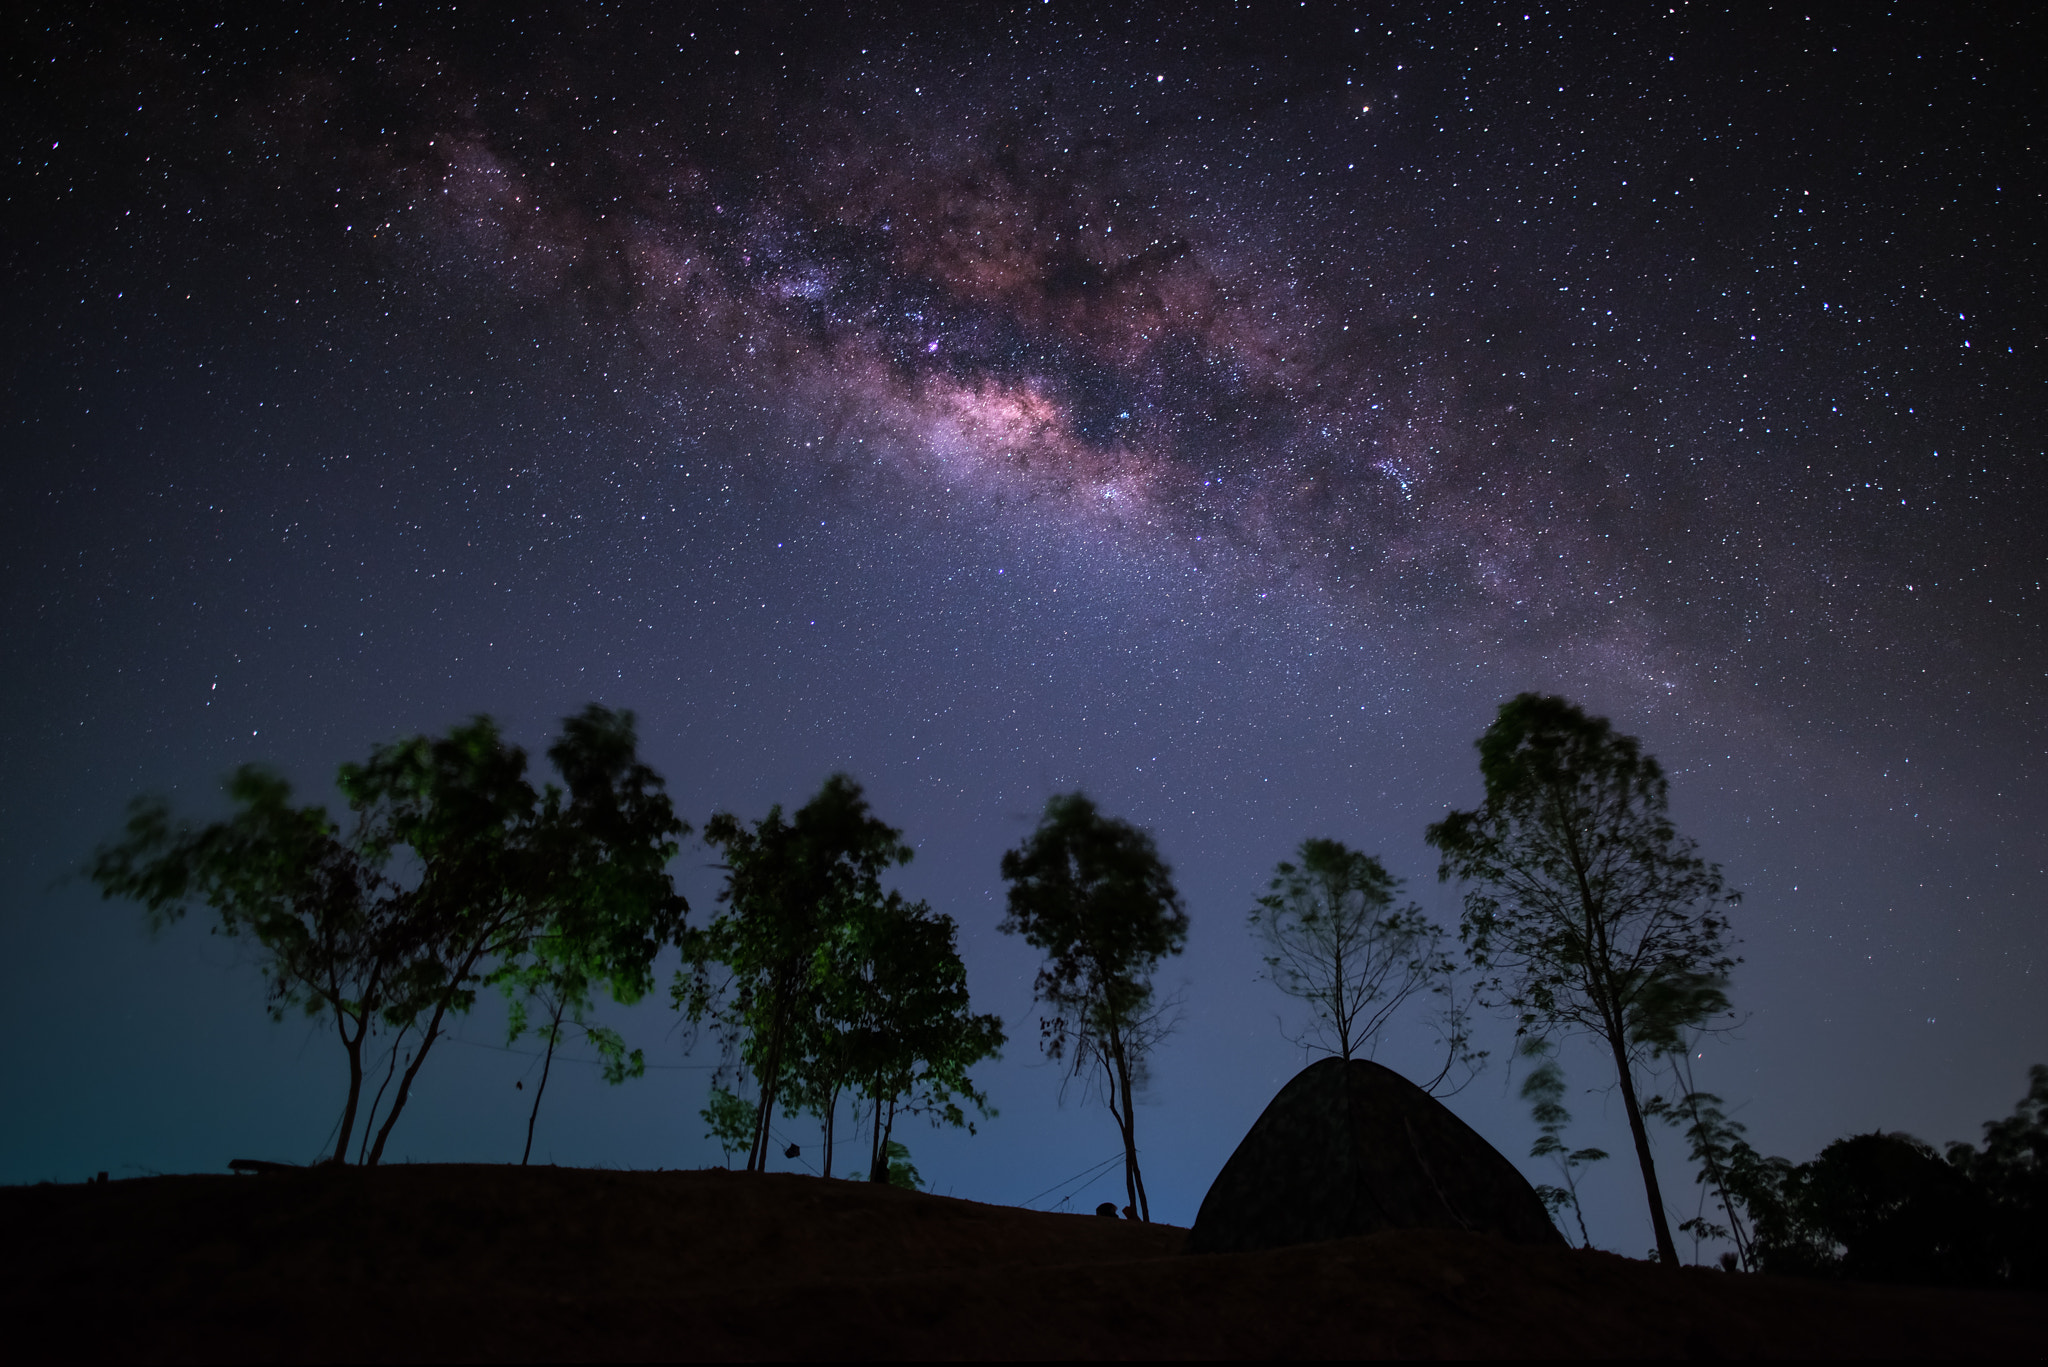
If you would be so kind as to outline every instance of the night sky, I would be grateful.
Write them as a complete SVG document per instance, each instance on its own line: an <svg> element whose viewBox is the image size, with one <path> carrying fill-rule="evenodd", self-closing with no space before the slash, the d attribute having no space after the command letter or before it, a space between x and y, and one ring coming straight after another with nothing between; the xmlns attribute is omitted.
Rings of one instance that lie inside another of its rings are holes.
<svg viewBox="0 0 2048 1367"><path fill-rule="evenodd" d="M1740 890L1739 1025L1695 1063L1763 1150L1797 1160L1857 1129L1974 1139L2048 1057L2043 418L2042 32L2024 9L1262 4L1130 13L1041 0L990 8L428 7L49 7L9 21L7 99L0 801L0 1182L221 1169L230 1157L315 1158L342 1101L342 1053L319 1028L267 1023L248 954L194 922L159 938L71 874L144 790L214 814L226 771L262 759L326 800L335 763L487 710L538 758L559 718L592 700L629 709L686 816L798 803L843 768L920 851L897 885L957 918L977 1007L1004 1015L1013 1044L981 1077L1002 1113L977 1135L902 1131L934 1189L998 1203L1122 1200L1116 1175L1045 1191L1119 1151L1113 1123L1037 1059L1032 951L1001 935L999 861L1052 793L1077 788L1155 833L1193 916L1188 952L1158 979L1187 1003L1138 1119L1155 1216L1189 1223L1212 1175L1302 1054L1299 1009L1258 978L1244 917L1277 861L1312 834L1378 853L1439 920L1456 921L1422 828L1480 793L1473 741L1513 693L1559 691L1642 739L1670 770L1676 817ZM608 1089L587 1062L554 1070L534 1157L568 1164L691 1168L719 1161L697 1115L709 1073L662 1001L609 1015L651 1059L647 1078ZM517 1161L535 1061L487 1004L429 1061L392 1151L415 1160ZM1651 1239L1618 1105L1591 1051L1573 1052L1572 1141L1616 1152L1586 1182L1595 1241L1638 1257ZM1492 1065L1450 1104L1540 1182L1506 1022L1486 1022ZM1432 1072L1427 1032L1409 1023L1381 1041L1383 1063ZM677 872L700 917L717 891L709 850L689 845ZM1676 1215L1695 1212L1681 1143L1659 1143Z"/></svg>

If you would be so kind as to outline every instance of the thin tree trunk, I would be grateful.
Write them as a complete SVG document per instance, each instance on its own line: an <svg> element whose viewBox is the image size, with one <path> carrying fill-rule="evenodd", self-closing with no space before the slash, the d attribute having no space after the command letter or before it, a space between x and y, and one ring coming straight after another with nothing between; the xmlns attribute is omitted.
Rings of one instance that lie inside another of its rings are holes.
<svg viewBox="0 0 2048 1367"><path fill-rule="evenodd" d="M1754 1270L1751 1248L1733 1197L1728 1189L1722 1165L1715 1153L1715 1145L1703 1139L1700 1146L1704 1161L1723 1208L1730 1220L1730 1236L1735 1245L1744 1270ZM1698 1093L1689 1064L1681 1055L1681 1061L1675 1061L1673 1071L1683 1087L1696 1134L1703 1129L1696 1097Z"/></svg>
<svg viewBox="0 0 2048 1367"><path fill-rule="evenodd" d="M358 1154L358 1165L366 1163L367 1152L372 1139L376 1112L383 1096L396 1074L399 1049L407 1031L403 1030L393 1041L386 1078L380 1083L379 1091L373 1098L372 1104L365 1115L361 1143Z"/></svg>
<svg viewBox="0 0 2048 1367"><path fill-rule="evenodd" d="M1618 1079L1646 1190L1660 1261L1669 1266L1679 1266L1679 1260L1668 1222L1654 1168L1654 1164L1624 1045L1617 1027L1611 1033L1610 1042L1618 1071Z"/></svg>
<svg viewBox="0 0 2048 1367"><path fill-rule="evenodd" d="M1122 1082L1123 1108L1122 1128L1127 1155L1128 1178L1127 1185L1131 1194L1131 1205L1139 1220L1149 1223L1149 1204L1142 1177L1135 1137L1135 1102L1128 1069L1123 1060L1119 1058L1119 1065L1123 1072Z"/></svg>
<svg viewBox="0 0 2048 1367"><path fill-rule="evenodd" d="M339 1137L331 1161L337 1165L345 1163L347 1147L351 1137L364 1079L361 1054L369 1018L366 1012L353 1039L348 1035L345 1019L337 1005L337 1028L348 1057L349 1073L349 1087L343 1116L339 1128Z"/></svg>
<svg viewBox="0 0 2048 1367"><path fill-rule="evenodd" d="M828 1180L832 1175L837 1096L838 1087L833 1087L828 1093L823 1121L823 1145L822 1176Z"/></svg>
<svg viewBox="0 0 2048 1367"><path fill-rule="evenodd" d="M1112 1033L1108 1046L1101 1051L1110 1108L1118 1126L1125 1156L1124 1171L1127 1196L1126 1211L1136 1218L1149 1223L1149 1213L1144 1198L1135 1142L1135 1126L1128 1067L1122 1040Z"/></svg>
<svg viewBox="0 0 2048 1367"><path fill-rule="evenodd" d="M749 1172L765 1172L773 1107L779 1087L780 1059L786 1033L786 1019L790 1009L786 984L778 984L778 1003L773 1017L775 1033L770 1043L766 1064L759 1079L762 1092L748 1168Z"/></svg>
<svg viewBox="0 0 2048 1367"><path fill-rule="evenodd" d="M559 1028L566 1000L557 1003L553 1016L547 1047L544 1057L543 1074L537 1085L530 1114L525 1149L522 1155L521 1166L527 1165L530 1157L538 1111L551 1068L552 1053L559 1039Z"/></svg>
<svg viewBox="0 0 2048 1367"><path fill-rule="evenodd" d="M887 1184L887 1168L883 1132L883 1109L880 1097L881 1083L879 1074L875 1080L872 1101L874 1112L871 1130L871 1156L869 1168L869 1182Z"/></svg>
<svg viewBox="0 0 2048 1367"><path fill-rule="evenodd" d="M762 1094L758 1110L748 1168L748 1172L765 1172L773 1108L776 1097L779 1069L779 1040L771 1049L769 1067L762 1080Z"/></svg>
<svg viewBox="0 0 2048 1367"><path fill-rule="evenodd" d="M1600 1009L1604 1028L1617 1068L1617 1077L1644 1181L1660 1261L1669 1267L1680 1265L1654 1169L1654 1163L1635 1090L1627 1051L1626 1022L1610 991L1611 948L1602 906L1592 889L1574 825L1562 821L1587 931L1587 942L1591 950L1592 995Z"/></svg>
<svg viewBox="0 0 2048 1367"><path fill-rule="evenodd" d="M434 1041L438 1036L438 1029L444 1018L447 1004L445 998L437 1004L421 1043L404 1073L393 1106L379 1130L368 1160L368 1166L376 1166L380 1161L389 1136L409 1096L410 1088Z"/></svg>

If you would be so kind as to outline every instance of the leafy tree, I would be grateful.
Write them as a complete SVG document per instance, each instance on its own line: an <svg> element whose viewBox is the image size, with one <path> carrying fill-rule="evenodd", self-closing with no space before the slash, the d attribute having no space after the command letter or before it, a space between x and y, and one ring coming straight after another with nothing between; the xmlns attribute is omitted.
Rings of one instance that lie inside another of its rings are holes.
<svg viewBox="0 0 2048 1367"><path fill-rule="evenodd" d="M750 827L724 811L707 821L703 837L724 854L727 879L719 898L724 909L707 927L684 935L685 968L672 983L672 999L693 1023L709 1022L726 1051L752 1074L760 1089L746 1170L765 1170L772 1117L789 1079L796 1078L797 1099L806 1101L803 1063L819 1049L821 1000L829 977L832 940L869 905L881 902L880 873L892 866L909 862L913 853L898 831L873 817L860 786L845 774L835 774L789 822L778 805Z"/></svg>
<svg viewBox="0 0 2048 1367"><path fill-rule="evenodd" d="M1041 1020L1041 1046L1049 1059L1071 1063L1071 1076L1099 1080L1123 1140L1126 1185L1131 1207L1150 1221L1135 1137L1135 1092L1145 1083L1147 1056L1171 1027L1164 1009L1156 1002L1151 977L1160 961L1183 950L1189 919L1151 836L1126 821L1102 815L1091 800L1079 792L1051 797L1035 832L1001 858L1001 875L1010 885L1002 932L1020 935L1047 956L1034 982L1035 997L1053 1008L1056 1015Z"/></svg>
<svg viewBox="0 0 2048 1367"><path fill-rule="evenodd" d="M548 752L566 786L566 794L550 787L545 800L544 829L559 883L552 918L519 955L491 975L510 1002L509 1034L513 1041L529 1030L545 1039L543 1067L533 1100L521 1165L529 1160L537 1115L565 1020L598 1051L603 1078L614 1085L645 1074L644 1053L627 1049L620 1033L590 1020L599 986L621 1005L638 1001L651 989L654 957L681 932L687 904L675 891L666 867L690 828L676 817L660 776L638 758L634 716L592 705L563 723L563 734Z"/></svg>
<svg viewBox="0 0 2048 1367"><path fill-rule="evenodd" d="M873 1121L869 1173L872 1181L892 1181L893 1125L899 1112L929 1116L933 1122L972 1129L961 1103L972 1105L984 1116L994 1114L967 1072L983 1059L995 1057L1005 1037L999 1017L971 1013L964 965L957 951L955 922L921 902L909 903L893 892L846 924L831 960L822 1013L834 1044L815 1075L835 1083L844 1077L867 1102ZM827 1162L831 1143L828 1111Z"/></svg>
<svg viewBox="0 0 2048 1367"><path fill-rule="evenodd" d="M755 1104L714 1082L708 1104L701 1113L709 1128L705 1137L717 1139L728 1165L734 1152L751 1151L757 1128L758 1112Z"/></svg>
<svg viewBox="0 0 2048 1367"><path fill-rule="evenodd" d="M1530 1149L1531 1158L1550 1158L1557 1164L1565 1185L1539 1184L1535 1189L1555 1220L1567 1207L1573 1214L1581 1234L1582 1247L1592 1247L1577 1190L1577 1170L1586 1164L1606 1159L1610 1155L1595 1146L1569 1150L1561 1136L1572 1118L1562 1102L1566 1089L1565 1076L1555 1057L1553 1048L1538 1040L1525 1041L1524 1052L1538 1061L1521 1086L1521 1098L1531 1103L1533 1116L1539 1126L1539 1137Z"/></svg>
<svg viewBox="0 0 2048 1367"><path fill-rule="evenodd" d="M909 1160L909 1151L906 1145L893 1140L887 1140L883 1153L886 1163L885 1173L881 1179L890 1185L911 1190L921 1189L925 1184L917 1169Z"/></svg>
<svg viewBox="0 0 2048 1367"><path fill-rule="evenodd" d="M175 923L195 904L216 912L215 932L257 944L271 1017L280 1022L291 1012L329 1017L346 1055L349 1082L332 1161L345 1161L361 1100L366 1044L387 1008L398 1004L408 960L417 948L409 897L365 850L361 831L346 840L323 808L291 806L287 781L254 765L234 772L225 789L238 810L233 817L196 829L175 823L167 802L145 797L132 803L123 838L98 850L87 872L106 898L122 897L142 902L153 930Z"/></svg>
<svg viewBox="0 0 2048 1367"><path fill-rule="evenodd" d="M1669 1053L1678 1099L1650 1098L1644 1105L1645 1117L1658 1117L1680 1129L1687 1141L1689 1153L1697 1168L1695 1181L1702 1189L1701 1211L1679 1225L1680 1231L1693 1235L1696 1244L1705 1239L1726 1239L1734 1243L1736 1264L1749 1271L1756 1268L1755 1242L1738 1189L1746 1177L1753 1182L1761 1180L1761 1160L1743 1138L1745 1127L1725 1115L1722 1098L1698 1088L1692 1076L1690 1048ZM1706 1214L1704 1201L1710 1196L1718 1205L1726 1226Z"/></svg>
<svg viewBox="0 0 2048 1367"><path fill-rule="evenodd" d="M1854 1135L1827 1145L1813 1161L1795 1166L1774 1159L1761 1166L1747 1193L1757 1229L1758 1267L1764 1272L1840 1276L1858 1280L1952 1284L1983 1283L1994 1279L1995 1255L1984 1201L1965 1175L1923 1142L1903 1133Z"/></svg>
<svg viewBox="0 0 2048 1367"><path fill-rule="evenodd" d="M1469 882L1459 935L1494 1000L1516 1012L1520 1034L1587 1033L1608 1047L1635 1146L1661 1260L1677 1262L1636 1087L1635 1066L1683 1047L1682 1034L1727 1009L1726 978L1734 964L1723 907L1739 899L1668 818L1668 781L1638 742L1560 698L1525 693L1504 704L1478 745L1486 802L1474 811L1452 811L1425 834L1441 855L1440 878Z"/></svg>
<svg viewBox="0 0 2048 1367"><path fill-rule="evenodd" d="M1441 948L1443 932L1413 903L1397 908L1394 901L1401 886L1376 857L1354 851L1334 840L1311 838L1301 843L1294 862L1280 862L1268 890L1250 914L1251 929L1265 943L1269 979L1284 992L1307 1002L1311 1012L1310 1032L1342 1060L1369 1046L1391 1017L1416 993L1447 988L1454 970Z"/></svg>
<svg viewBox="0 0 2048 1367"><path fill-rule="evenodd" d="M644 1050L628 1050L622 1034L591 1019L597 984L582 966L548 948L537 948L528 961L491 975L508 997L508 1044L531 1032L544 1042L543 1062L532 1100L521 1165L529 1162L539 1109L550 1074L553 1053L571 1029L579 1033L598 1053L601 1077L613 1086L645 1074Z"/></svg>
<svg viewBox="0 0 2048 1367"><path fill-rule="evenodd" d="M1986 1123L1982 1150L1958 1141L1947 1148L1947 1160L1975 1186L1987 1204L2000 1264L2000 1280L2032 1288L2048 1287L2048 1065L2035 1064L2029 1071L2029 1090L2010 1117Z"/></svg>
<svg viewBox="0 0 2048 1367"><path fill-rule="evenodd" d="M1738 1138L1727 1147L1727 1188L1750 1222L1753 1265L1762 1272L1892 1282L2040 1287L2048 1282L2048 1068L2037 1064L2030 1072L2030 1090L2010 1118L1986 1123L1984 1148L1952 1143L1944 1157L1911 1134L1874 1132L1834 1141L1806 1164L1759 1156Z"/></svg>
<svg viewBox="0 0 2048 1367"><path fill-rule="evenodd" d="M399 1087L363 1161L376 1164L447 1015L467 1011L488 977L528 959L540 937L586 944L588 964L615 984L644 981L653 946L675 934L684 908L664 873L681 831L653 774L631 758L632 718L593 707L569 723L551 755L571 785L568 796L551 787L544 801L525 779L525 752L504 742L494 721L482 716L439 739L420 737L375 749L367 763L342 765L338 782L357 818L346 837L321 807L292 808L286 782L252 767L239 770L228 787L239 813L201 828L173 824L167 805L146 799L133 806L125 838L99 851L89 871L106 895L139 899L159 926L202 904L215 910L221 933L251 936L261 948L275 1018L291 1007L332 1014L349 1060L349 1090L333 1158L343 1161L360 1108L365 1039L374 1028L393 1032L391 1063ZM415 1042L403 1073L397 1073L398 1046L409 1037Z"/></svg>

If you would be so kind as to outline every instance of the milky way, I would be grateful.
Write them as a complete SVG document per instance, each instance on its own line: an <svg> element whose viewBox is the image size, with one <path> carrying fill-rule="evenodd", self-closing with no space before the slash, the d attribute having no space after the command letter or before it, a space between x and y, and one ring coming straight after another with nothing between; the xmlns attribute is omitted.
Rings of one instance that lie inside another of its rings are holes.
<svg viewBox="0 0 2048 1367"><path fill-rule="evenodd" d="M1717 1079L1766 1147L1798 1157L1855 1125L1965 1138L2041 1056L2042 874L2042 311L2033 20L1994 13L1301 5L1101 14L1062 1L916 12L565 7L189 18L108 9L27 19L12 68L10 417L19 448L0 474L17 533L1 551L21 742L1 755L17 901L65 928L115 924L50 883L143 786L204 794L232 764L260 758L311 782L372 742L490 708L528 739L591 696L632 708L691 813L798 799L832 768L851 768L922 846L912 890L959 916L975 989L1022 1039L995 1078L1006 1116L974 1140L919 1136L920 1162L993 1199L1020 1200L1094 1158L1095 1134L1030 1066L1029 956L995 933L995 858L1050 791L1080 785L1155 830L1191 895L1190 1024L1157 1073L1156 1151L1167 1213L1183 1219L1252 1106L1295 1064L1241 930L1246 900L1296 840L1327 833L1381 852L1443 918L1421 825L1474 793L1470 744L1499 700L1527 687L1568 691L1666 757L1684 822L1744 891L1743 1029ZM692 1096L591 1088L559 1139L574 1162L672 1163L697 1152ZM113 976L180 1039L261 1040L234 965L197 958L171 974L138 939ZM0 1160L13 1181L116 1132L114 1095L204 1065L140 1054L75 1095L57 1072L10 1081L54 1118ZM129 1059L84 930L49 930L8 1010ZM421 1101L419 1152L472 1157L512 1085L478 1064ZM237 1069L306 1091L261 1113L283 1154L330 1122L312 1065L240 1053L213 1082L223 1112L253 1118ZM1473 1123L1517 1156L1530 1136L1504 1070L1469 1095ZM196 1120L164 1139L133 1129L137 1163L211 1162L216 1135ZM1635 1253L1636 1197L1617 1181L1593 1214L1605 1242ZM699 1064L664 1042L671 1082Z"/></svg>
<svg viewBox="0 0 2048 1367"><path fill-rule="evenodd" d="M813 430L820 461L888 461L959 496L1004 500L1128 533L1125 554L1184 556L1200 543L1260 572L1297 574L1371 618L1410 610L1500 634L1541 622L1585 638L1657 629L1644 616L1754 611L1743 581L1858 571L1855 559L1734 546L1737 530L1774 523L1759 501L1814 495L1822 481L1777 466L1783 451L1740 452L1701 410L1737 406L1759 427L1813 425L1807 393L1741 394L1755 290L1728 306L1726 280L1679 279L1677 252L1701 249L1699 176L1656 169L1650 189L1630 189L1641 132L1568 94L1479 149L1448 112L1407 114L1398 88L1414 38L1357 38L1346 76L1273 80L1254 59L1218 66L1104 37L1082 39L1056 63L975 53L813 56L814 78L698 133L668 127L660 105L562 69L485 98L470 71L437 68L409 95L413 122L390 140L415 155L350 187L388 210L381 230L451 254L510 289L566 296L598 292L643 340L653 385L716 381L771 390L790 430ZM1615 227L1664 237L1661 251L1620 251ZM1870 401L1868 377L1801 375ZM1807 320L1778 318L1769 352L1787 351ZM677 65L701 69L709 39L683 39Z"/></svg>
<svg viewBox="0 0 2048 1367"><path fill-rule="evenodd" d="M241 104L252 160L343 178L338 207L375 215L387 258L460 263L482 285L588 308L639 338L649 387L748 389L817 462L895 467L948 499L981 499L1107 535L1117 554L1168 576L1219 568L1322 596L1362 629L1404 619L1499 646L1619 653L1634 674L1694 683L1702 656L1763 650L1759 668L1869 646L1871 601L1942 569L1902 570L1947 536L1930 528L1998 479L1906 435L1929 388L2011 383L2009 349L2026 330L1979 263L1916 255L1900 241L1929 191L1882 141L1845 139L1811 153L1772 133L1772 109L1811 107L1771 71L1682 70L1665 47L1716 41L1712 25L1638 23L1604 41L1505 13L1481 23L1415 12L1375 25L1311 27L1322 51L1258 52L1219 24L1065 28L1049 14L995 20L1000 42L962 32L872 45L666 24L633 55L588 31L563 45L380 44L371 75L288 72Z"/></svg>

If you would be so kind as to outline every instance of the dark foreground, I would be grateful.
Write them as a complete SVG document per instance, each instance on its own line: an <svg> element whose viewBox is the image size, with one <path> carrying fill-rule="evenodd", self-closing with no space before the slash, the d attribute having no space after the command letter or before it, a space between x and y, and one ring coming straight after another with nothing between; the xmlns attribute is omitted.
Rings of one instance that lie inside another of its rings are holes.
<svg viewBox="0 0 2048 1367"><path fill-rule="evenodd" d="M1599 1253L1518 1248L1475 1236L1421 1231L1249 1254L1182 1256L1182 1229L1036 1212L807 1177L425 1165L241 1177L162 1177L91 1186L0 1188L0 1359L196 1360L897 1357L2041 1356L2048 1300L2014 1294L1828 1285L1657 1267Z"/></svg>

